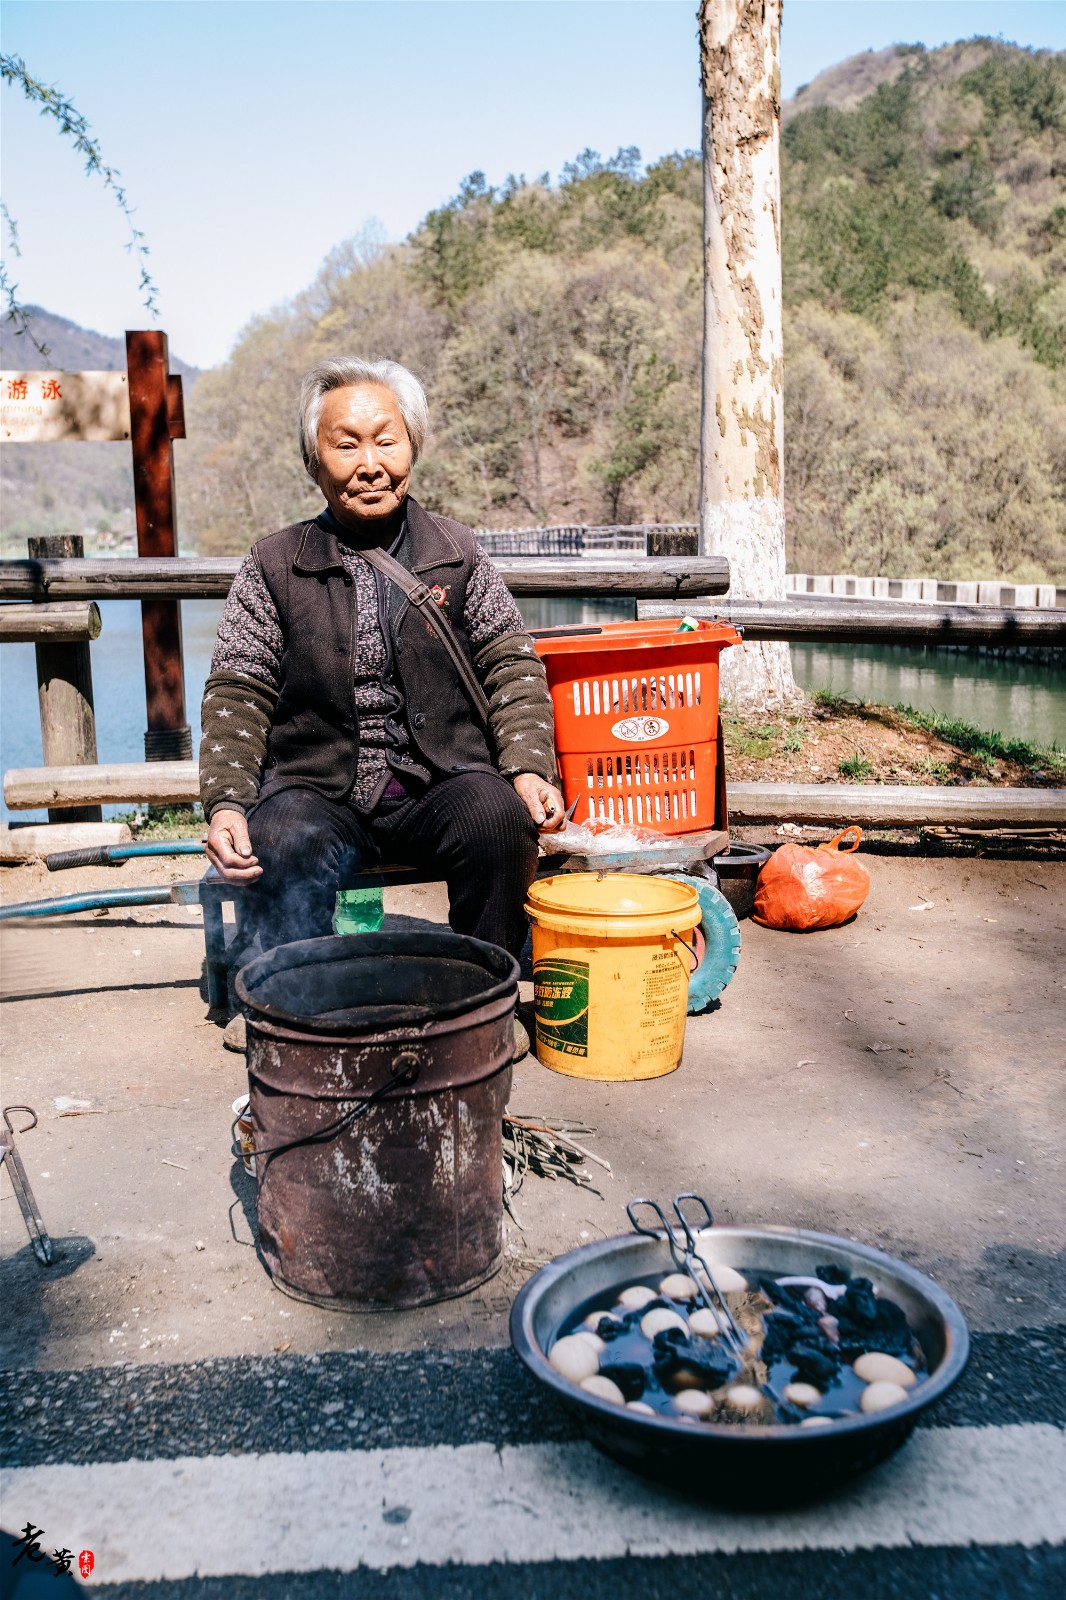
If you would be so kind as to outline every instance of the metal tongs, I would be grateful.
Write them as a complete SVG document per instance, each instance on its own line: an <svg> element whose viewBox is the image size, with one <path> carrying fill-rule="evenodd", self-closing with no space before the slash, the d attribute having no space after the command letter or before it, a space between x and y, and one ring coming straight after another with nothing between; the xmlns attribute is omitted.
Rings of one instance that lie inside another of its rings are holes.
<svg viewBox="0 0 1066 1600"><path fill-rule="evenodd" d="M748 1347L747 1338L734 1319L724 1295L718 1286L711 1268L698 1248L697 1233L713 1226L713 1216L705 1200L696 1194L684 1193L672 1200L678 1226L671 1224L658 1202L645 1198L636 1198L628 1203L626 1210L633 1229L639 1234L657 1239L665 1237L675 1266L695 1282L701 1304L714 1316L723 1338L738 1361L744 1361ZM695 1228L684 1210L684 1202L693 1202L701 1208L703 1216ZM659 1228L643 1224L634 1213L640 1207L647 1207L658 1220Z"/></svg>
<svg viewBox="0 0 1066 1600"><path fill-rule="evenodd" d="M22 1212L34 1253L40 1263L45 1266L51 1265L55 1258L53 1245L46 1229L18 1151L15 1146L15 1129L11 1120L11 1112L26 1112L33 1120L17 1131L21 1134L30 1131L39 1121L32 1107L21 1105L3 1107L2 1115L5 1126L0 1129L0 1164L6 1164L15 1194Z"/></svg>

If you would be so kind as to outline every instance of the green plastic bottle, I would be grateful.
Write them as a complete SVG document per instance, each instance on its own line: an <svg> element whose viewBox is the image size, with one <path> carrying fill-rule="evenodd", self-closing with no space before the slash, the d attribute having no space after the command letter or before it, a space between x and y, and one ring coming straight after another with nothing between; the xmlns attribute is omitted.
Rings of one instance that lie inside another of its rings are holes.
<svg viewBox="0 0 1066 1600"><path fill-rule="evenodd" d="M384 916L382 891L379 887L338 891L333 924L335 932L340 935L379 931L382 927Z"/></svg>

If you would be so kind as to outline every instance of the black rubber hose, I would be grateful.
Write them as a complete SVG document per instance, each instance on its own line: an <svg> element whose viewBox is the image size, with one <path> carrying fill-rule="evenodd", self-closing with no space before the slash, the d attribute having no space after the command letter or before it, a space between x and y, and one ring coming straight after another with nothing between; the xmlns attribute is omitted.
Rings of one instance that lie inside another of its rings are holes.
<svg viewBox="0 0 1066 1600"><path fill-rule="evenodd" d="M45 858L46 867L50 871L89 866L100 866L112 864L107 846L95 846L50 853Z"/></svg>
<svg viewBox="0 0 1066 1600"><path fill-rule="evenodd" d="M46 867L51 871L84 866L105 865L116 865L133 858L204 854L205 846L203 840L182 840L132 844L88 846L78 849L49 853L45 858Z"/></svg>

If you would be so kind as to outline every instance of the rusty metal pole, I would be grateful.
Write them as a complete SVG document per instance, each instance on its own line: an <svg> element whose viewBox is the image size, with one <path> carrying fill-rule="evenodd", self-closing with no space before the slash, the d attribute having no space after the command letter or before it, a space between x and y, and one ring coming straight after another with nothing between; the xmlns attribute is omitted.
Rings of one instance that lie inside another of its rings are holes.
<svg viewBox="0 0 1066 1600"><path fill-rule="evenodd" d="M148 330L126 332L138 553L141 557L169 557L178 554L172 440L185 436L181 376L168 374L168 340L163 332ZM146 760L174 760L191 758L191 731L186 719L180 602L175 600L142 601L142 628L148 728L145 734Z"/></svg>

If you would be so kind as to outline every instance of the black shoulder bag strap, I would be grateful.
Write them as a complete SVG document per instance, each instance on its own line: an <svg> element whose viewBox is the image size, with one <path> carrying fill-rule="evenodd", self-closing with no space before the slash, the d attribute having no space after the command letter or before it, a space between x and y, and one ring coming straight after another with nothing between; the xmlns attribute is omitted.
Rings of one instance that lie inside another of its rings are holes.
<svg viewBox="0 0 1066 1600"><path fill-rule="evenodd" d="M411 604L418 608L449 654L472 705L486 727L489 721L489 703L471 664L458 642L449 621L436 602L429 588L416 576L383 550L375 547L358 551L368 563L401 589Z"/></svg>

